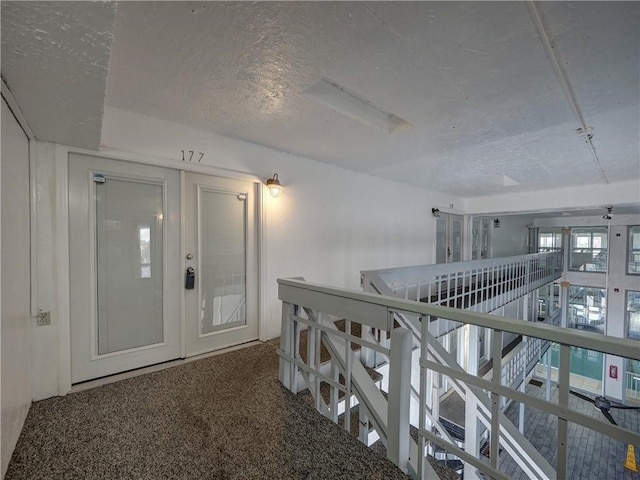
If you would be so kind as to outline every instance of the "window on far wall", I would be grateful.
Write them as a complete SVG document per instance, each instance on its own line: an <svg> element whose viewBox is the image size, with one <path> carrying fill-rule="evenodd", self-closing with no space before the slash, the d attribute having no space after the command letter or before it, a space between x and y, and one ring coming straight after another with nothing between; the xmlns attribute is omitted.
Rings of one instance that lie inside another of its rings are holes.
<svg viewBox="0 0 640 480"><path fill-rule="evenodd" d="M628 256L627 273L632 274L640 274L640 226L629 226L628 249Z"/></svg>
<svg viewBox="0 0 640 480"><path fill-rule="evenodd" d="M627 331L626 336L633 339L640 340L640 291L627 291L626 296L626 321Z"/></svg>
<svg viewBox="0 0 640 480"><path fill-rule="evenodd" d="M569 302L569 308L568 315L569 327L599 333L605 333L606 307L606 293L604 289L571 285L568 290Z"/></svg>
<svg viewBox="0 0 640 480"><path fill-rule="evenodd" d="M538 236L538 253L542 253L553 252L562 250L562 234L561 230L544 230L540 229Z"/></svg>
<svg viewBox="0 0 640 480"><path fill-rule="evenodd" d="M570 270L574 270L596 272L606 272L607 265L608 232L607 227L581 227L571 229L571 237Z"/></svg>

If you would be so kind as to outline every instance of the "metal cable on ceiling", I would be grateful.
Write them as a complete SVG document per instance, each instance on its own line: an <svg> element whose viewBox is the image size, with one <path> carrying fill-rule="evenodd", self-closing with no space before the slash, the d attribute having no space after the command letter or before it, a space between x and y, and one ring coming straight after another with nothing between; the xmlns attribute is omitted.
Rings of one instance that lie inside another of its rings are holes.
<svg viewBox="0 0 640 480"><path fill-rule="evenodd" d="M541 19L534 1L528 1L527 4L536 29L560 86L562 91L572 110L580 126L577 130L578 134L582 136L592 156L605 183L610 184L604 171L592 141L592 136L591 129L587 125L573 90L566 73L562 68L559 63Z"/></svg>

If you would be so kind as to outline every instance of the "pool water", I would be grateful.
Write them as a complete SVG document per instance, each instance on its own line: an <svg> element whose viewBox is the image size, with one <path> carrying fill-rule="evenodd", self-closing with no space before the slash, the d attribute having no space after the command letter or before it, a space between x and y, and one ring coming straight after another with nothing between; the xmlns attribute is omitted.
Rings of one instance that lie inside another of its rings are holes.
<svg viewBox="0 0 640 480"><path fill-rule="evenodd" d="M571 347L570 356L570 372L574 374L600 381L602 380L603 364L603 355L602 353L576 347ZM549 350L551 354L551 366L557 368L559 364L559 345L552 345ZM540 363L546 366L546 355Z"/></svg>

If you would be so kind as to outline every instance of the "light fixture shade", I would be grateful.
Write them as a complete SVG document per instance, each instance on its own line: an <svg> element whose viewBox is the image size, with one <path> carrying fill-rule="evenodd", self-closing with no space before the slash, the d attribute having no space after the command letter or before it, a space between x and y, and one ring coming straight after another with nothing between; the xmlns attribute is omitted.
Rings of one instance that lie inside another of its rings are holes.
<svg viewBox="0 0 640 480"><path fill-rule="evenodd" d="M280 183L278 179L278 174L274 172L273 178L267 179L266 185L269 190L270 194L275 198L280 195L284 188Z"/></svg>

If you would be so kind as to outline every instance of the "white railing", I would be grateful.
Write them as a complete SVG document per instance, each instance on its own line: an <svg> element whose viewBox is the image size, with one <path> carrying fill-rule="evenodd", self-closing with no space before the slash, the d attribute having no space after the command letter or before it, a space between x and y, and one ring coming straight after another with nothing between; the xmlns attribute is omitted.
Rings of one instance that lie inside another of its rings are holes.
<svg viewBox="0 0 640 480"><path fill-rule="evenodd" d="M562 252L524 255L491 259L366 271L361 271L361 283L365 291L431 303L484 312L490 312L540 287L560 278L562 271Z"/></svg>
<svg viewBox="0 0 640 480"><path fill-rule="evenodd" d="M631 399L637 402L640 401L640 373L626 371L626 398Z"/></svg>
<svg viewBox="0 0 640 480"><path fill-rule="evenodd" d="M563 264L562 251L482 260L396 268L361 272L361 283L365 291L460 308L487 313L492 312L537 289L560 278ZM521 343L503 359L503 384L515 387L522 383L548 348L550 343L535 339L523 338ZM430 321L429 333L439 338L460 327L458 323L446 320ZM560 311L556 310L553 317L544 322L559 325ZM380 364L380 359L371 354L367 361L370 366ZM402 326L406 326L406 319L399 314L396 319ZM473 346L470 353L478 354Z"/></svg>
<svg viewBox="0 0 640 480"><path fill-rule="evenodd" d="M525 337L513 350L503 357L502 361L503 369L501 376L501 384L509 386L515 389L524 381L532 370L533 370L552 343L538 338L529 338ZM558 326L560 324L561 310L556 310L551 316L544 321L545 324ZM482 378L491 378L492 372L491 368Z"/></svg>
<svg viewBox="0 0 640 480"><path fill-rule="evenodd" d="M569 403L569 355L571 345L634 360L640 360L637 342L532 322L527 322L381 295L323 286L292 279L279 279L279 298L283 302L280 371L280 379L285 386L296 393L299 389L296 384L301 377L312 393L317 409L336 422L339 391L360 401L361 425L371 423L387 448L389 458L415 478L434 478L435 474L423 455L436 445L462 459L467 466L499 480L509 478L500 470L499 453L502 447L511 455L520 453L524 470L533 478L571 478L567 465L569 452L576 447L568 438L568 423L576 424L627 444L640 444L640 434L570 409ZM547 401L515 389L503 383L502 334L506 332L560 345L558 402ZM490 329L492 333L493 373L490 379L479 378L463 371L427 329L432 317ZM433 401L434 374L444 375L466 398L469 410L474 410L473 423L465 425L467 436L474 435L479 419L490 432L490 459L488 464L478 452L463 450L447 435L430 407ZM516 431L500 409L504 397L557 417L556 451L557 459L555 470L550 467L551 459L547 459L530 444L520 444ZM351 342L360 344L363 349L372 349L388 358L391 370L388 402L369 377L351 348ZM411 358L413 347L410 333L420 335L420 372L418 444L409 437L409 421ZM370 338L359 338L350 334L350 323L358 323L391 336L389 347L381 346ZM299 349L299 334L304 325L310 330L306 362L302 359ZM411 320L411 329L393 329L393 318L400 313ZM331 357L328 368L321 368L319 351L323 343L327 347ZM333 322L337 318L346 320L346 332L337 331ZM330 389L329 402L322 400L321 387L323 383ZM344 427L348 428L348 407L345 412Z"/></svg>

